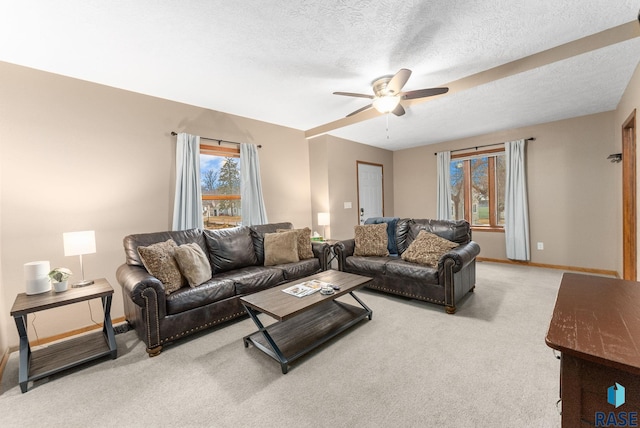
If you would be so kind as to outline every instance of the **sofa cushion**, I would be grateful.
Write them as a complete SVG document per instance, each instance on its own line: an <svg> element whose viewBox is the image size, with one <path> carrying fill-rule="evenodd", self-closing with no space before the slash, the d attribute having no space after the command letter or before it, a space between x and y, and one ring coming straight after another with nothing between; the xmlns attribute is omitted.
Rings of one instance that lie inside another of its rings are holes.
<svg viewBox="0 0 640 428"><path fill-rule="evenodd" d="M438 273L438 269L429 266L406 261L399 258L391 261L385 265L386 275L387 277L396 279L400 284L404 279L406 283L409 280L424 282L426 284L439 284Z"/></svg>
<svg viewBox="0 0 640 428"><path fill-rule="evenodd" d="M181 288L185 283L174 256L175 249L178 248L174 240L170 239L166 241L157 243L147 246L138 246L137 250L144 265L148 272L162 282L165 288L165 294L169 295L173 292Z"/></svg>
<svg viewBox="0 0 640 428"><path fill-rule="evenodd" d="M288 222L283 222L281 223L273 223L261 225L256 225L250 226L251 234L253 241L254 249L256 256L258 265L264 265L264 233L275 233L279 229L293 229L292 223Z"/></svg>
<svg viewBox="0 0 640 428"><path fill-rule="evenodd" d="M277 233L266 233L264 236L264 251L265 255L264 266L270 266L288 263L297 262L299 261L297 245L298 237L297 233L293 230Z"/></svg>
<svg viewBox="0 0 640 428"><path fill-rule="evenodd" d="M310 228L306 227L302 229L293 229L294 230L297 234L297 240L298 256L299 260L303 260L313 258L314 254L312 249L311 238L311 232ZM292 229L276 229L276 233L292 231Z"/></svg>
<svg viewBox="0 0 640 428"><path fill-rule="evenodd" d="M233 279L213 277L208 281L195 288L185 287L175 292L168 296L166 301L167 315L175 314L204 306L211 303L231 297L235 296L235 284Z"/></svg>
<svg viewBox="0 0 640 428"><path fill-rule="evenodd" d="M393 260L393 257L385 257L371 256L367 257L357 256L350 256L346 258L345 263L346 271L367 276L383 275L386 270L386 264Z"/></svg>
<svg viewBox="0 0 640 428"><path fill-rule="evenodd" d="M317 258L310 258L312 259L301 260L298 262L278 265L277 268L282 270L286 281L292 281L303 277L312 275L321 271L320 260Z"/></svg>
<svg viewBox="0 0 640 428"><path fill-rule="evenodd" d="M214 275L213 279L229 279L233 280L236 294L241 295L248 294L272 287L284 282L285 280L283 271L277 267L253 266L242 268L236 270Z"/></svg>
<svg viewBox="0 0 640 428"><path fill-rule="evenodd" d="M471 231L469 223L464 220L445 220L423 219L411 219L410 224L409 239L412 240L416 238L420 230L425 230L453 242L460 244L465 244L471 240Z"/></svg>
<svg viewBox="0 0 640 428"><path fill-rule="evenodd" d="M372 217L365 220L365 224L372 224L387 223L387 233L388 241L387 248L390 255L398 255L398 250L396 242L396 227L397 223L400 219L397 217Z"/></svg>
<svg viewBox="0 0 640 428"><path fill-rule="evenodd" d="M227 229L209 230L204 231L209 253L209 257L213 266L213 273L224 272L248 266L255 265L257 261L252 238L248 227L241 226Z"/></svg>
<svg viewBox="0 0 640 428"><path fill-rule="evenodd" d="M412 219L404 218L397 221L396 226L396 242L398 254L402 254L407 248L410 244L412 240L410 236L410 227L413 223Z"/></svg>
<svg viewBox="0 0 640 428"><path fill-rule="evenodd" d="M140 246L147 246L172 239L178 246L186 243L195 242L199 244L203 249L206 248L205 238L201 229L190 229L179 231L169 231L146 233L128 235L123 240L127 265L144 266L137 249Z"/></svg>
<svg viewBox="0 0 640 428"><path fill-rule="evenodd" d="M205 253L197 243L189 243L178 246L174 252L174 256L181 272L188 282L191 287L198 286L211 278L212 272L209 261Z"/></svg>
<svg viewBox="0 0 640 428"><path fill-rule="evenodd" d="M354 226L355 236L355 243L354 256L385 256L389 255L387 247L388 242L387 229L387 223L378 223L380 224L360 225Z"/></svg>
<svg viewBox="0 0 640 428"><path fill-rule="evenodd" d="M417 263L433 267L436 267L441 256L459 245L455 243L428 232L425 230L421 230L416 238L402 255L402 259L409 262Z"/></svg>

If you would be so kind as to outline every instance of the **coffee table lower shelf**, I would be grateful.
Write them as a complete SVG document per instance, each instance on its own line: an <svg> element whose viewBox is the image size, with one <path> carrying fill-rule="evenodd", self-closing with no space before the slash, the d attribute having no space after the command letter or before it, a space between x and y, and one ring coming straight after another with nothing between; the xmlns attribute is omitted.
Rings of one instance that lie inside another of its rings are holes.
<svg viewBox="0 0 640 428"><path fill-rule="evenodd" d="M250 343L280 363L283 375L288 372L288 364L309 352L366 318L372 319L372 311L368 308L362 308L334 300L330 300L325 304L317 306L303 313L285 321L277 322L266 327L262 327L259 323L260 330L243 338L244 346L248 347ZM257 312L250 308L246 308L255 322L257 319Z"/></svg>

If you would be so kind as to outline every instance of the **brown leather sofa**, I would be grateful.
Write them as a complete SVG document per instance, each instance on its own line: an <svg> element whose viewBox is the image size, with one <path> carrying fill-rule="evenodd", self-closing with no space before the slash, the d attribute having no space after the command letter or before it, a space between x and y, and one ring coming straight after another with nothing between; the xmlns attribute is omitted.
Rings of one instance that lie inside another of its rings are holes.
<svg viewBox="0 0 640 428"><path fill-rule="evenodd" d="M429 302L445 306L446 312L451 314L455 313L457 303L469 292L474 290L476 277L475 272L476 257L480 251L479 245L471 239L471 230L468 222L421 219L378 218L368 219L369 223L387 222L389 242L390 255L385 257L373 256L354 256L355 239L345 240L334 244L334 249L338 262L338 270L372 277L373 281L368 284L368 288ZM437 268L405 261L400 257L423 229L460 245L443 255L438 262ZM397 255L391 252L397 248Z"/></svg>
<svg viewBox="0 0 640 428"><path fill-rule="evenodd" d="M171 231L129 235L123 241L127 261L117 269L116 277L123 289L124 309L127 321L147 347L147 353L151 356L159 355L164 345L186 336L247 314L239 299L242 296L326 270L330 247L325 243L312 242L314 257L296 262L272 266L264 266L264 235L280 229L293 229L292 223L275 223L264 225L216 230L201 230ZM194 288L186 286L166 296L164 284L146 270L138 252L138 247L166 241L173 238L177 245L196 243L201 247L211 264L213 274L210 280Z"/></svg>

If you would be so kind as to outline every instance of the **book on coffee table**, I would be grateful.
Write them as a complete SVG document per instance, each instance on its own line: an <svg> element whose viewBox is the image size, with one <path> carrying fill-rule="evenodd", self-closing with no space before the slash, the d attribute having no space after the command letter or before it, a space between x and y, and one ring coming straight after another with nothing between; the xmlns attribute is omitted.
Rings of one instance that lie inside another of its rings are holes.
<svg viewBox="0 0 640 428"><path fill-rule="evenodd" d="M291 286L281 291L297 297L303 297L314 293L321 290L325 286L331 286L331 284L322 281L316 280L309 280Z"/></svg>

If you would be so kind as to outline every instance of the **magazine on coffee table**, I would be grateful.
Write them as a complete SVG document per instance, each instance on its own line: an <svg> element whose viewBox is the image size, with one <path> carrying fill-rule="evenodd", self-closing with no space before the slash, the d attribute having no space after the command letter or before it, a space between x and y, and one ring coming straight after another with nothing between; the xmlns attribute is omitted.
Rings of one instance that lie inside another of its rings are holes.
<svg viewBox="0 0 640 428"><path fill-rule="evenodd" d="M298 297L303 297L314 293L321 290L322 287L326 286L331 287L332 284L317 280L309 280L291 286L281 291L292 295Z"/></svg>

